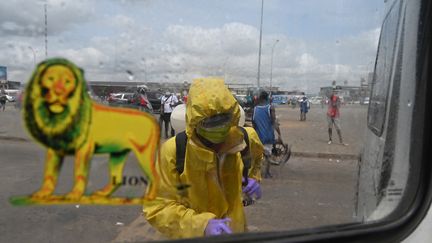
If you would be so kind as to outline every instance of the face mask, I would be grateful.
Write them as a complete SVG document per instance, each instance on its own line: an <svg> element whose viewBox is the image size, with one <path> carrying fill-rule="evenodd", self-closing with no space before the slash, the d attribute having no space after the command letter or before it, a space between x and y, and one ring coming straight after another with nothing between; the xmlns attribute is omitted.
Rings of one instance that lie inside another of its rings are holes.
<svg viewBox="0 0 432 243"><path fill-rule="evenodd" d="M223 126L211 128L204 128L200 126L199 125L196 129L197 134L209 141L215 144L223 143L228 135L228 134L231 127L228 123L226 126Z"/></svg>

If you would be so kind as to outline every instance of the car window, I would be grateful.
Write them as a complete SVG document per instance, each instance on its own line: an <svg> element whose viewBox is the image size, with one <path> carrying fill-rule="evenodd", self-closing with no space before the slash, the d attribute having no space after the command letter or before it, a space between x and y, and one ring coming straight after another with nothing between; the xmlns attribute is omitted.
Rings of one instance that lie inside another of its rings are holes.
<svg viewBox="0 0 432 243"><path fill-rule="evenodd" d="M368 115L368 125L370 129L380 136L382 132L385 120L385 110L387 106L387 98L389 94L390 82L392 72L394 63L395 49L397 34L400 18L401 7L400 6L400 2L397 2L396 6L394 6L392 11L386 17L383 24L380 39L380 46L378 50L375 71L372 83L372 89L370 107Z"/></svg>
<svg viewBox="0 0 432 243"><path fill-rule="evenodd" d="M428 21L422 21L424 2L420 0L331 0L289 1L267 0L101 1L12 0L0 2L0 94L8 94L7 99L0 102L0 159L4 190L0 206L0 242L108 242L153 241L218 236L229 241L267 240L273 237L295 241L300 234L325 237L321 234L348 235L357 230L374 230L394 224L415 206L413 195L419 191L418 151L411 146L421 138L414 125L422 125L422 82L419 57L426 38L421 32ZM69 67L78 84L72 88L69 80L43 78L55 61ZM167 93L179 94L179 102L161 105L161 98ZM213 80L212 84L202 87L208 80ZM138 99L144 93L148 100ZM218 86L221 79L225 86Z"/></svg>

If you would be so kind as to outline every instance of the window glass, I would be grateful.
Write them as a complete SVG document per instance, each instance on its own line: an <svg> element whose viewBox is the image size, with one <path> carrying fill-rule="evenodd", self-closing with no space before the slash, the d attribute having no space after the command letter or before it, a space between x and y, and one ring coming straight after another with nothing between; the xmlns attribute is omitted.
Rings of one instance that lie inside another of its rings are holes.
<svg viewBox="0 0 432 243"><path fill-rule="evenodd" d="M398 1L385 19L382 27L383 31L381 33L376 63L375 71L372 84L372 89L368 115L368 126L376 135L381 136L386 116L387 99L389 94L390 82L394 61L396 40L397 36L398 25L400 17L400 1Z"/></svg>
<svg viewBox="0 0 432 243"><path fill-rule="evenodd" d="M368 221L379 203L378 194L386 200L388 186L392 196L405 187L393 181L392 167L405 159L393 152L402 146L409 133L400 133L400 124L386 124L386 119L396 121L400 99L414 100L404 92L414 85L404 83L410 72L402 72L403 49L398 49L399 32L405 1L350 0L306 1L255 0L113 1L11 0L0 2L0 51L0 164L4 193L0 193L0 242L109 242L145 241L216 235L222 231L227 233L292 231L332 225L361 224ZM40 87L31 82L41 62L62 57L77 66L75 76L82 74L92 100L86 100L87 94L62 93L69 86L58 80L44 80ZM157 199L148 204L120 205L93 205L87 201L73 201L77 191L84 197L106 195L131 203L130 198L142 198L150 189L149 181L159 177L147 171L160 175ZM11 198L23 195L38 195L49 203L36 207L13 205ZM234 119L219 125L217 120L210 127L199 127L205 117L210 119L229 112ZM392 90L393 65L401 68L397 86L408 86L405 90ZM51 205L58 198L73 200L62 205ZM410 107L401 112L409 125ZM161 97L169 93L174 96L162 105ZM147 142L156 140L160 134L160 145L148 146ZM235 119L247 130L235 130ZM141 160L150 161L157 157L156 164L140 164ZM186 134L180 142L171 137ZM39 117L29 121L29 113ZM387 131L393 132L392 136L381 136ZM78 142L70 140L75 136L81 136ZM143 117L151 122L141 125ZM144 93L147 100L137 99ZM28 93L41 89L38 95ZM150 147L157 151L148 153Z"/></svg>

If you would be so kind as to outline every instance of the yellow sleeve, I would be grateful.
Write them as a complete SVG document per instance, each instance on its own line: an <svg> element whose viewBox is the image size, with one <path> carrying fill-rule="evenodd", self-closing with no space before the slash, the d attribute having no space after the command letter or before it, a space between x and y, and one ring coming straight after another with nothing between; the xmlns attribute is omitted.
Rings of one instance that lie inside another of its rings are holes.
<svg viewBox="0 0 432 243"><path fill-rule="evenodd" d="M261 180L261 169L263 157L263 153L264 149L262 144L256 132L253 128L249 127L245 127L249 137L249 142L251 157L251 167L249 171L249 177L255 179L260 182Z"/></svg>
<svg viewBox="0 0 432 243"><path fill-rule="evenodd" d="M176 169L176 161L175 138L172 138L163 144L161 150L161 157L157 169L161 179L156 198L155 200L145 202L143 210L145 216L149 223L165 235L171 238L184 238L204 236L204 231L210 219L216 218L216 215L208 212L198 213L193 209L186 206L180 203L180 197L176 188L180 180L179 175Z"/></svg>

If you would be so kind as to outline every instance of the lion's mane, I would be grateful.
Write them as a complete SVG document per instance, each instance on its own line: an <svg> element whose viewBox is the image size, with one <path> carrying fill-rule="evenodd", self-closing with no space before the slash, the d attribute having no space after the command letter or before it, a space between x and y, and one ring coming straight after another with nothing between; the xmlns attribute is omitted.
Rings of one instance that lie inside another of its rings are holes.
<svg viewBox="0 0 432 243"><path fill-rule="evenodd" d="M87 139L91 121L91 116L92 106L90 98L87 92L87 87L83 76L83 71L73 64L65 59L59 58L53 58L45 61L39 64L33 74L29 82L25 93L23 115L26 127L32 136L41 143L46 146L58 151L71 152L82 146ZM43 98L41 79L48 68L55 65L61 65L70 69L73 73L77 82L75 89L69 96L67 104L64 111L58 114L53 113L48 109L48 105Z"/></svg>

